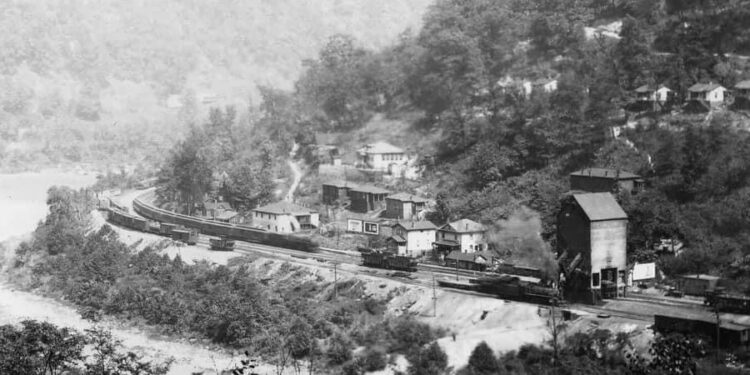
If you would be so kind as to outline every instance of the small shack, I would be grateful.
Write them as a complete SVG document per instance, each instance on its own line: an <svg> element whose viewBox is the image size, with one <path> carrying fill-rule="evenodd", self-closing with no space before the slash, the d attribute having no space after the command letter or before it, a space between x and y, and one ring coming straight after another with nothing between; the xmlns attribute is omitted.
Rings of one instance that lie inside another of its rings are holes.
<svg viewBox="0 0 750 375"><path fill-rule="evenodd" d="M464 253L459 250L456 250L449 253L445 258L446 266L451 267L470 270L483 271L492 263L492 257L482 252L468 253Z"/></svg>

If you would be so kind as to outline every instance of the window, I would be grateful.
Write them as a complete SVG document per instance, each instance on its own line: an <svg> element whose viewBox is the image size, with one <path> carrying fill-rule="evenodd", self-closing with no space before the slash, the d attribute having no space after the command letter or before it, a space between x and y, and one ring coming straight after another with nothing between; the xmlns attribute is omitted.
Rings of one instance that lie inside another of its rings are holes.
<svg viewBox="0 0 750 375"><path fill-rule="evenodd" d="M600 277L599 273L592 273L592 286L594 287L598 287L600 284Z"/></svg>

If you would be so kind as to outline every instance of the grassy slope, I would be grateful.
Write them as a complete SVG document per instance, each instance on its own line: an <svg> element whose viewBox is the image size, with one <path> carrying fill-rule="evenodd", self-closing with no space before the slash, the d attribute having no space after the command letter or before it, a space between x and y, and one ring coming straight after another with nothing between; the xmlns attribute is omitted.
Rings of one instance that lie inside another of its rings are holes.
<svg viewBox="0 0 750 375"><path fill-rule="evenodd" d="M302 69L302 60L313 57L329 36L338 32L354 35L367 48L384 47L408 27L418 27L423 11L432 0L374 2L361 0L283 1L195 1L71 2L67 4L50 0L31 2L0 5L0 44L0 81L8 88L0 97L1 134L0 153L34 153L44 148L47 141L90 144L97 141L95 133L104 129L110 138L119 137L133 129L140 135L148 134L162 142L169 142L185 122L203 117L211 105L233 104L243 108L250 100L258 104L256 84L290 89ZM163 103L172 93L197 98L197 103L191 110L167 109ZM76 107L88 100L99 101L99 120L85 121L76 117ZM63 127L63 134L52 138L35 136L53 127ZM200 96L211 93L220 98L212 104L200 104ZM17 128L36 129L26 137L18 137ZM85 149L83 158L97 156Z"/></svg>

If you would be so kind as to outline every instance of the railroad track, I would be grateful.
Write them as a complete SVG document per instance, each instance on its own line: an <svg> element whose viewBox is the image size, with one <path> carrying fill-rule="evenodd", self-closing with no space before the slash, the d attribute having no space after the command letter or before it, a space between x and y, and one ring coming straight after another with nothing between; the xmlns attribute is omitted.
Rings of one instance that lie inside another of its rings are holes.
<svg viewBox="0 0 750 375"><path fill-rule="evenodd" d="M500 298L495 296L474 291L449 288L444 288L433 284L437 278L451 279L457 275L465 277L474 277L481 276L481 273L464 270L458 270L432 265L419 265L418 271L410 273L400 272L400 274L408 274L413 277L396 276L393 271L361 266L361 258L357 255L339 251L330 251L323 249L318 252L308 252L262 244L242 241L235 241L235 248L232 252L248 255L259 255L264 258L281 260L309 266L309 260L318 261L313 265L332 271L337 268L339 272L360 274L375 278L426 288L436 288L466 295L489 298ZM653 322L654 313L629 311L605 306L594 306L578 304L572 304L559 307L563 309L569 308L600 316L619 317L642 322ZM197 243L207 251L211 251L209 241L210 236L200 235ZM338 267L341 263L354 266L355 270L345 270ZM516 303L523 303L548 308L548 306L530 302L512 301ZM124 230L135 231L129 228L119 227ZM669 305L676 308L683 308L687 306L677 306Z"/></svg>

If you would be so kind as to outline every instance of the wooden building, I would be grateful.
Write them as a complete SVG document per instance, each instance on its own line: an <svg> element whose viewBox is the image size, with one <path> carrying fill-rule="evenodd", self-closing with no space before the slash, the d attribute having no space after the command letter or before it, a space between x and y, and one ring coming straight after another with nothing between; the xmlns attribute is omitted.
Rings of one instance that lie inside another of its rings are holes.
<svg viewBox="0 0 750 375"><path fill-rule="evenodd" d="M402 255L414 257L422 256L428 253L432 248L432 243L435 241L437 226L429 221L401 221L392 226L392 235L388 239L391 250L397 252L398 255Z"/></svg>
<svg viewBox="0 0 750 375"><path fill-rule="evenodd" d="M408 161L405 151L402 149L386 142L378 142L366 145L357 151L358 160L356 165L361 168L370 169L383 172L389 172L394 165L402 165L407 163Z"/></svg>
<svg viewBox="0 0 750 375"><path fill-rule="evenodd" d="M486 227L480 223L467 219L463 219L445 224L438 229L436 241L432 246L437 256L444 255L455 250L459 250L464 253L472 253L482 251L487 249L487 243L485 235Z"/></svg>
<svg viewBox="0 0 750 375"><path fill-rule="evenodd" d="M357 185L350 182L344 181L331 181L322 184L322 195L321 200L323 204L330 205L336 204L338 202L345 202L349 200L350 190Z"/></svg>
<svg viewBox="0 0 750 375"><path fill-rule="evenodd" d="M726 88L718 84L712 82L707 84L701 83L696 83L688 89L688 98L687 96L688 103L701 109L709 110L720 106L724 103L725 99Z"/></svg>
<svg viewBox="0 0 750 375"><path fill-rule="evenodd" d="M636 101L638 105L638 110L648 110L656 112L656 111L668 109L670 104L674 103L675 99L674 91L663 85L658 86L644 85L635 89Z"/></svg>
<svg viewBox="0 0 750 375"><path fill-rule="evenodd" d="M385 197L390 194L390 191L377 187L369 185L360 185L352 188L349 191L349 198L351 202L349 209L354 212L364 213L376 210L383 209L385 205Z"/></svg>
<svg viewBox="0 0 750 375"><path fill-rule="evenodd" d="M617 189L629 191L633 194L643 190L645 183L641 176L625 171L607 168L588 168L581 170L569 174L571 190L575 191L594 192L613 192Z"/></svg>
<svg viewBox="0 0 750 375"><path fill-rule="evenodd" d="M425 198L406 193L397 193L386 197L386 208L385 217L397 219L412 220L417 218L417 214L424 209L429 201Z"/></svg>
<svg viewBox="0 0 750 375"><path fill-rule="evenodd" d="M571 260L579 255L581 260L575 269L571 270L565 283L565 292L570 299L591 303L595 303L601 298L615 298L620 290L625 286L625 274L627 270L626 251L627 224L628 218L611 193L586 193L572 195L563 200L561 209L557 216L557 238L558 254L567 253Z"/></svg>
<svg viewBox="0 0 750 375"><path fill-rule="evenodd" d="M750 109L750 80L744 80L739 82L733 87L734 91L733 93L734 97L734 101L733 108L738 109L746 110Z"/></svg>
<svg viewBox="0 0 750 375"><path fill-rule="evenodd" d="M303 230L317 228L319 225L319 213L304 207L285 201L280 201L263 206L252 210L252 224L257 227L270 231L280 233L291 233Z"/></svg>

